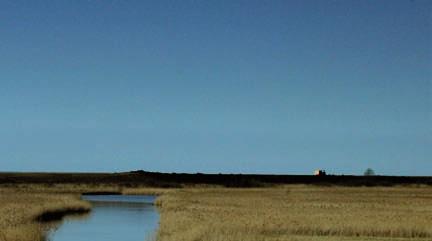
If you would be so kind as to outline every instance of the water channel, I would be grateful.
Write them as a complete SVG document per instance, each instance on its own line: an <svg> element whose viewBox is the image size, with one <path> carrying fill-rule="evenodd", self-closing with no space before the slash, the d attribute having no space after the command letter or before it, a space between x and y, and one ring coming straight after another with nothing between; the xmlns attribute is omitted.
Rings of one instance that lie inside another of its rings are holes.
<svg viewBox="0 0 432 241"><path fill-rule="evenodd" d="M89 214L77 216L67 216L60 224L56 225L49 231L47 240L50 241L149 241L153 240L158 227L159 217L158 211L153 204L156 197L147 195L83 195L82 199L86 200L92 203L92 210Z"/></svg>

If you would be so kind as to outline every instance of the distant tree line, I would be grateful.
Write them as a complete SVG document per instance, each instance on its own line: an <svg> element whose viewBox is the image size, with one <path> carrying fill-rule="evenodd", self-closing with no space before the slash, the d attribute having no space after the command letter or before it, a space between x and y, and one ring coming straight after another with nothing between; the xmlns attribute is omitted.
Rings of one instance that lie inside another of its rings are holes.
<svg viewBox="0 0 432 241"><path fill-rule="evenodd" d="M364 176L375 176L375 171L373 169L369 168L367 168L364 173Z"/></svg>

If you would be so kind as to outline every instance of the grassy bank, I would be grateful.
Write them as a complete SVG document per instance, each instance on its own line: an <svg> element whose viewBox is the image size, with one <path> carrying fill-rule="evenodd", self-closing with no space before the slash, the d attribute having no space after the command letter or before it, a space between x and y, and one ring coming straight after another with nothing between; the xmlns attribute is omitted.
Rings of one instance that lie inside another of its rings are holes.
<svg viewBox="0 0 432 241"><path fill-rule="evenodd" d="M300 240L333 240L432 240L432 187L401 187L373 188L358 187L352 188L342 187L286 186L277 188L253 189L186 189L164 195L159 198L158 202L161 212L161 219L158 240L163 241L231 241L285 240L289 241Z"/></svg>
<svg viewBox="0 0 432 241"><path fill-rule="evenodd" d="M43 227L40 221L51 220L60 218L64 215L69 213L86 212L90 210L90 205L86 202L79 200L79 196L71 194L64 194L46 193L22 191L9 188L6 189L0 188L0 241L38 241L44 239Z"/></svg>
<svg viewBox="0 0 432 241"><path fill-rule="evenodd" d="M0 185L0 241L44 241L44 222L61 219L64 215L88 212L91 208L90 204L84 201L80 200L80 194L88 192L111 192L127 194L160 194L169 192L171 190L154 188L129 188L116 185L109 185L105 184L101 185L77 184L16 184L12 185Z"/></svg>

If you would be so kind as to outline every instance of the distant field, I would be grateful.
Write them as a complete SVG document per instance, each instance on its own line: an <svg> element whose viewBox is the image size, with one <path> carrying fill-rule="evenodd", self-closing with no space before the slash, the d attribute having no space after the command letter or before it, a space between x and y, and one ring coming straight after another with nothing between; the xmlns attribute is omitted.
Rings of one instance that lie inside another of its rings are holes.
<svg viewBox="0 0 432 241"><path fill-rule="evenodd" d="M148 186L151 187L180 187L198 185L217 185L227 187L268 187L273 185L290 184L306 184L327 185L350 186L375 186L412 185L432 185L432 177L389 176L363 176L341 175L314 176L312 175L265 175L243 174L207 174L197 173L193 174L179 173L165 173L138 171L133 172L113 173L10 173L0 172L0 185L33 184L44 184L48 185L57 184L77 184L98 185L102 184L111 185L118 185L126 187Z"/></svg>

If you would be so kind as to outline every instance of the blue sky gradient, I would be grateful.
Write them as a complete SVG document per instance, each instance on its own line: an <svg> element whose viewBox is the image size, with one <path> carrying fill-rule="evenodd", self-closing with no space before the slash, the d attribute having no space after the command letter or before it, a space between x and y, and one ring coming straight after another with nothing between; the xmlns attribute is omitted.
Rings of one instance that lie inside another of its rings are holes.
<svg viewBox="0 0 432 241"><path fill-rule="evenodd" d="M335 174L361 174L368 166L383 175L432 175L432 1L341 1L75 1L0 1L0 171L123 171L139 169L167 172L178 172L310 174L314 169L321 168Z"/></svg>

